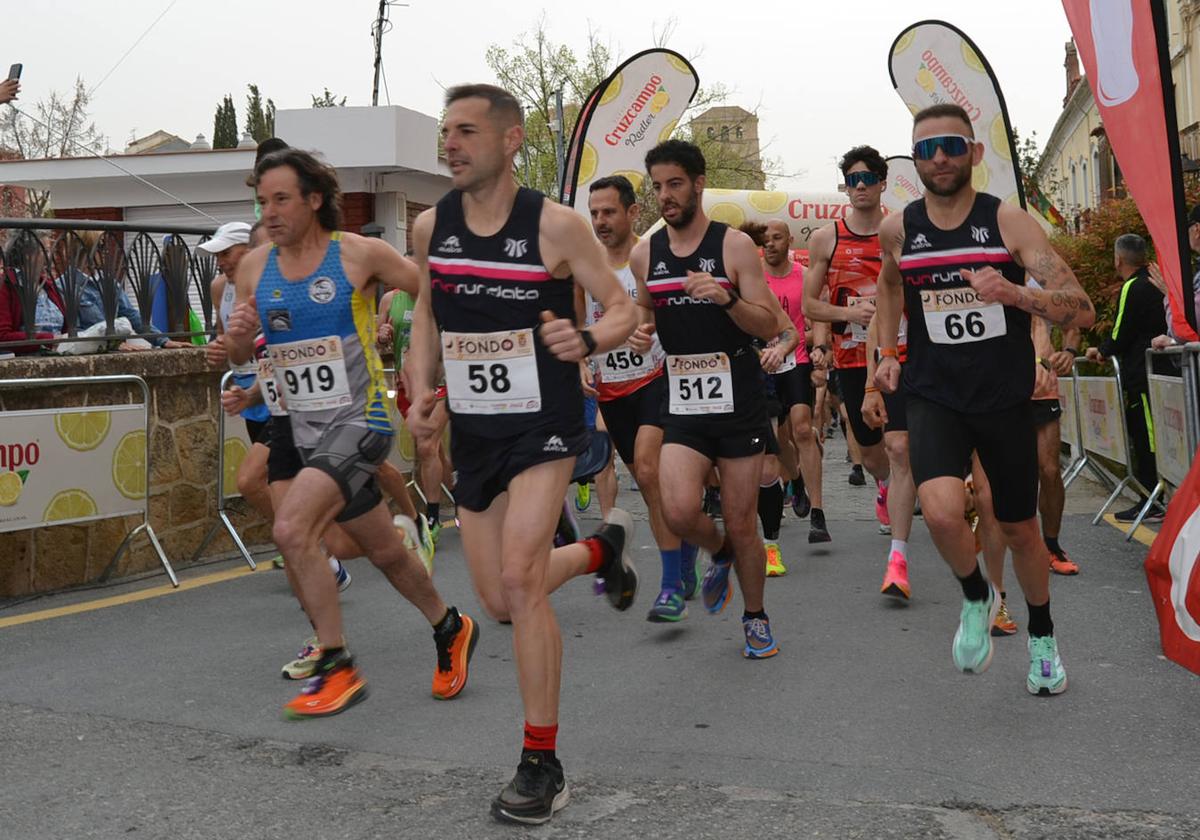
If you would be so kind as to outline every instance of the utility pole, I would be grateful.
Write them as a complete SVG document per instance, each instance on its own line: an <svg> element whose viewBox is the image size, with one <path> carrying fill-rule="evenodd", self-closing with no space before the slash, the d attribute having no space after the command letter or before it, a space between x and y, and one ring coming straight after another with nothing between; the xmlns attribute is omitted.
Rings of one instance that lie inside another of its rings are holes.
<svg viewBox="0 0 1200 840"><path fill-rule="evenodd" d="M374 53L374 76L372 98L372 106L378 106L379 85L382 62L381 50L384 27L386 22L387 0L380 0L379 5L378 16L373 25Z"/></svg>

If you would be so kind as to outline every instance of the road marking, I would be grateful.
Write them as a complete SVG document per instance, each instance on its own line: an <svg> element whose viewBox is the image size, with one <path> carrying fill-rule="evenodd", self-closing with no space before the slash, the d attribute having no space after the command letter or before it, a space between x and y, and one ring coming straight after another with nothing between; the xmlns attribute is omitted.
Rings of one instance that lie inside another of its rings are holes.
<svg viewBox="0 0 1200 840"><path fill-rule="evenodd" d="M1151 546L1158 533L1144 525L1139 525L1132 538L1147 547ZM1124 536L1127 532L1127 527L1122 523L1117 522L1114 515L1110 513L1104 515L1104 521L1114 527Z"/></svg>
<svg viewBox="0 0 1200 840"><path fill-rule="evenodd" d="M248 575L273 569L272 563L267 559L258 563L258 569L252 570L246 566L226 571L213 573L182 581L178 588L166 584L132 592L4 618L0 618L0 629L118 606L173 594L235 579Z"/></svg>

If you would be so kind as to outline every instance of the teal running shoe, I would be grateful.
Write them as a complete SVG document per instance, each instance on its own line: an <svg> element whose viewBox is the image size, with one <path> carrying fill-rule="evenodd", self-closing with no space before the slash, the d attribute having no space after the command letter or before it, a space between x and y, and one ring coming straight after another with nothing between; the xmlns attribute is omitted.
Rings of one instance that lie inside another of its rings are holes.
<svg viewBox="0 0 1200 840"><path fill-rule="evenodd" d="M1028 648L1030 656L1030 665L1027 681L1027 689L1031 694L1044 696L1061 694L1067 687L1067 677L1059 656L1055 636L1031 636L1028 640Z"/></svg>
<svg viewBox="0 0 1200 840"><path fill-rule="evenodd" d="M708 567L704 575L701 587L702 600L705 608L710 614L718 614L724 609L732 598L733 586L730 576L732 568L732 561L725 563L719 563L714 560Z"/></svg>
<svg viewBox="0 0 1200 840"><path fill-rule="evenodd" d="M773 638L768 619L742 617L746 641L743 656L749 659L764 659L773 657L781 651Z"/></svg>
<svg viewBox="0 0 1200 840"><path fill-rule="evenodd" d="M955 666L964 673L981 674L989 667L993 653L990 629L999 610L1000 598L993 585L989 582L989 595L986 600L977 602L964 600L960 616L960 623L954 638L952 649Z"/></svg>
<svg viewBox="0 0 1200 840"><path fill-rule="evenodd" d="M665 623L682 621L687 615L687 609L685 601L681 593L675 589L668 588L662 590L648 613L647 620L654 623Z"/></svg>

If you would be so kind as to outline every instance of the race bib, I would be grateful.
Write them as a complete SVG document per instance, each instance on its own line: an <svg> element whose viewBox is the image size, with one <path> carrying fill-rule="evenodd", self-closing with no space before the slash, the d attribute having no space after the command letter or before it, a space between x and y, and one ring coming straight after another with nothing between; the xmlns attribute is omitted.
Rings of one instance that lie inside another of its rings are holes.
<svg viewBox="0 0 1200 840"><path fill-rule="evenodd" d="M265 404L271 416L286 416L287 412L281 403L279 387L274 375L274 367L269 358L263 358L257 362L257 382Z"/></svg>
<svg viewBox="0 0 1200 840"><path fill-rule="evenodd" d="M852 322L848 322L849 334L852 341L865 343L867 341L868 327L863 325ZM851 297L847 299L847 304L850 308L861 306L865 304L875 304L875 296L863 296L861 297Z"/></svg>
<svg viewBox="0 0 1200 840"><path fill-rule="evenodd" d="M921 291L922 308L930 341L940 344L962 344L988 340L1006 335L1007 327L1003 304L981 301L977 292L969 286L951 289Z"/></svg>
<svg viewBox="0 0 1200 840"><path fill-rule="evenodd" d="M269 347L270 360L279 377L276 381L289 410L299 413L332 409L352 404L341 339L335 335L321 338L273 345Z"/></svg>
<svg viewBox="0 0 1200 840"><path fill-rule="evenodd" d="M598 368L603 382L609 384L643 379L656 371L659 366L651 354L640 354L627 345L622 346L602 355L598 360Z"/></svg>
<svg viewBox="0 0 1200 840"><path fill-rule="evenodd" d="M442 344L449 408L456 413L482 415L532 413L541 410L542 402L535 354L533 330L527 329L486 333L442 333Z"/></svg>
<svg viewBox="0 0 1200 840"><path fill-rule="evenodd" d="M670 389L669 410L671 414L680 415L730 413L734 411L732 377L729 357L723 352L701 354L667 356L667 369Z"/></svg>

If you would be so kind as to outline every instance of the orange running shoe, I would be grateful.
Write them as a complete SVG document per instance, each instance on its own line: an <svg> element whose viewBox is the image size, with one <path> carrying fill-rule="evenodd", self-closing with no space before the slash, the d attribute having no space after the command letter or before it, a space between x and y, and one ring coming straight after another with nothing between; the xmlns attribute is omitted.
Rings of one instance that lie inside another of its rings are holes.
<svg viewBox="0 0 1200 840"><path fill-rule="evenodd" d="M317 669L317 674L307 681L300 694L284 706L284 717L293 720L298 720L335 715L366 698L367 693L366 684L355 665L352 656L344 651L330 658L323 658Z"/></svg>
<svg viewBox="0 0 1200 840"><path fill-rule="evenodd" d="M903 601L907 601L911 595L910 587L907 572L907 562L905 556L898 551L893 551L890 555L881 590L881 594L896 598Z"/></svg>
<svg viewBox="0 0 1200 840"><path fill-rule="evenodd" d="M1007 609L1006 601L1002 598L996 617L991 628L990 632L993 637L1008 636L1018 633L1018 626L1009 613Z"/></svg>
<svg viewBox="0 0 1200 840"><path fill-rule="evenodd" d="M1049 551L1049 564L1051 571L1057 574L1067 576L1078 574L1080 570L1079 566L1068 557L1064 551L1057 552Z"/></svg>
<svg viewBox="0 0 1200 840"><path fill-rule="evenodd" d="M479 629L477 623L467 615L460 615L454 606L448 609L456 620L457 628L440 633L435 630L434 637L437 650L437 666L434 673L432 685L432 693L435 698L448 701L456 696L465 688L468 678L468 666L479 637Z"/></svg>

